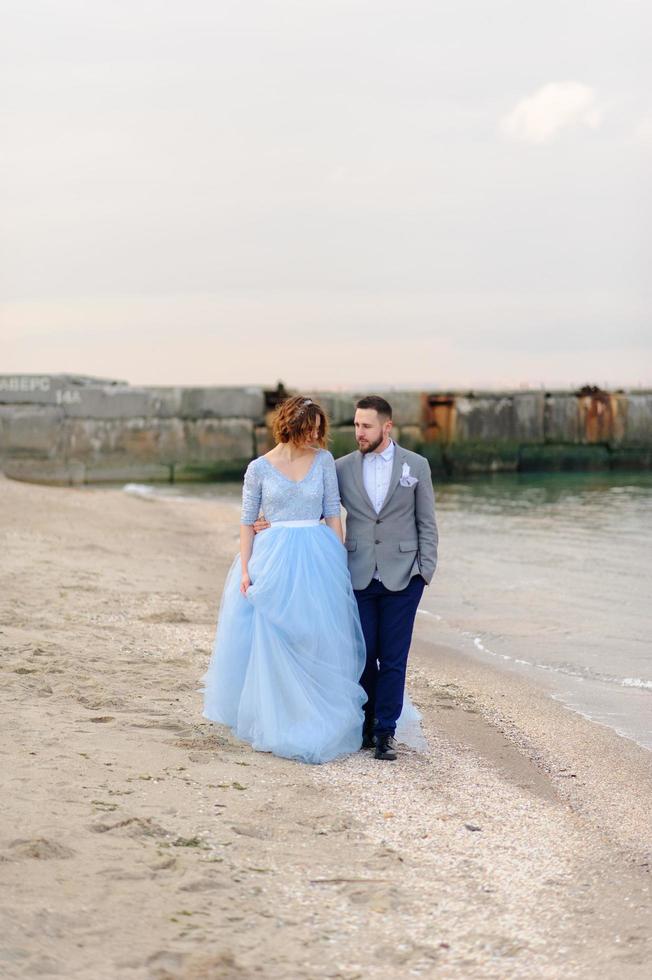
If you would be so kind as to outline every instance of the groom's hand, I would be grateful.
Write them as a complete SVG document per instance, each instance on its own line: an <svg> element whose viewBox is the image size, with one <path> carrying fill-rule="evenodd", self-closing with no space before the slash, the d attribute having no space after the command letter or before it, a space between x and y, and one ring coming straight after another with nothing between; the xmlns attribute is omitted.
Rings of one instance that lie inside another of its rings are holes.
<svg viewBox="0 0 652 980"><path fill-rule="evenodd" d="M269 522L265 520L264 515L256 520L252 526L256 534L267 529L271 526Z"/></svg>

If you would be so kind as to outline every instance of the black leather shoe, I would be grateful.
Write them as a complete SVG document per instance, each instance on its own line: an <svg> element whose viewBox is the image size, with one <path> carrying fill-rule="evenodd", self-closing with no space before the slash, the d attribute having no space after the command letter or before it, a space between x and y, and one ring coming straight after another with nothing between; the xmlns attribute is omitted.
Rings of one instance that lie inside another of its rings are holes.
<svg viewBox="0 0 652 980"><path fill-rule="evenodd" d="M362 749L371 749L375 748L376 744L376 740L375 736L371 733L363 729L362 740Z"/></svg>
<svg viewBox="0 0 652 980"><path fill-rule="evenodd" d="M365 716L362 729L362 749L373 749L376 745L376 737L374 734L374 729L377 721L376 718L365 712Z"/></svg>
<svg viewBox="0 0 652 980"><path fill-rule="evenodd" d="M376 737L376 746L374 756L377 759L388 761L393 761L397 759L396 746L396 742L392 736L384 734Z"/></svg>

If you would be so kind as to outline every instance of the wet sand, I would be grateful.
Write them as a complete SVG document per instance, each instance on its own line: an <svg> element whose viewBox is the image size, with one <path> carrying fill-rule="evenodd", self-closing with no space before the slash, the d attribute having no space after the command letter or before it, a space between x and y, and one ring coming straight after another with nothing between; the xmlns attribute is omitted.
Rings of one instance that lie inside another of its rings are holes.
<svg viewBox="0 0 652 980"><path fill-rule="evenodd" d="M208 661L223 578L237 547L237 509L226 503L140 499L115 490L73 490L24 485L0 479L2 552L0 606L3 822L0 831L0 974L7 977L124 978L162 980L293 978L648 977L652 958L650 823L652 795L649 752L569 711L519 680L464 659L436 643L436 628L419 617L410 671L410 691L424 714L429 754L404 750L396 764L378 763L367 753L313 768L255 752L201 717L199 679Z"/></svg>

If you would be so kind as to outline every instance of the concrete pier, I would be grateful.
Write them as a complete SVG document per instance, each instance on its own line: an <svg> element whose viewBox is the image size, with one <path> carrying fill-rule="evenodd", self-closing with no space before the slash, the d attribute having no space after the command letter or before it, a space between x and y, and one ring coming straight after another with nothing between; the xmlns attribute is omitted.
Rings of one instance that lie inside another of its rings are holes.
<svg viewBox="0 0 652 980"><path fill-rule="evenodd" d="M73 375L0 375L0 465L7 476L30 481L66 484L109 481L171 481L239 478L249 460L270 446L269 418L282 393L276 387L133 387L123 381ZM428 456L435 473L445 475L540 469L652 468L652 391L609 392L587 387L579 391L451 392L385 391L393 407L397 441ZM328 411L332 426L332 450L337 457L355 448L353 427L354 403L364 392L307 391Z"/></svg>

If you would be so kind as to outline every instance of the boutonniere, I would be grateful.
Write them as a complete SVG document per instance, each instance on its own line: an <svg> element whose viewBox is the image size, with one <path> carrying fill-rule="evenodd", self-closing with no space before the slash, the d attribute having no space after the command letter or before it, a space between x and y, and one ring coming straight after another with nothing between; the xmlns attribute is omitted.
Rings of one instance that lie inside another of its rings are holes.
<svg viewBox="0 0 652 980"><path fill-rule="evenodd" d="M408 487L418 483L418 478L410 475L410 468L408 463L404 463L402 469L402 473L400 479L400 485Z"/></svg>

